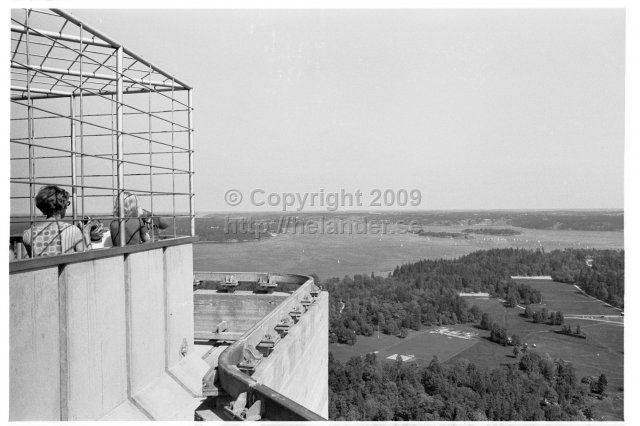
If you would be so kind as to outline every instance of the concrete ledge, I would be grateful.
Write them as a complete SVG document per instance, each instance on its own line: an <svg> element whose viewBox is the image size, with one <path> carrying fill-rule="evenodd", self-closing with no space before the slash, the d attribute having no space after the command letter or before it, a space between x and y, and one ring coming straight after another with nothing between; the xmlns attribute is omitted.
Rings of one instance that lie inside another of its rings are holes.
<svg viewBox="0 0 640 426"><path fill-rule="evenodd" d="M153 420L146 415L134 405L131 401L128 400L123 403L110 412L100 419L102 421L144 421Z"/></svg>
<svg viewBox="0 0 640 426"><path fill-rule="evenodd" d="M193 420L195 410L200 404L200 400L194 397L184 388L171 377L167 374L164 374L156 379L148 386L133 396L133 400L150 415L153 420L169 421L186 420Z"/></svg>
<svg viewBox="0 0 640 426"><path fill-rule="evenodd" d="M84 252L53 256L30 258L9 262L9 274L40 269L48 267L76 263L122 255L161 248L186 244L192 244L198 241L198 237L186 237L170 238L148 243L132 245L121 247L113 247L90 250Z"/></svg>
<svg viewBox="0 0 640 426"><path fill-rule="evenodd" d="M187 389L190 391L192 396L198 398L202 397L202 379L211 367L201 358L195 354L185 358L168 371L170 374Z"/></svg>
<svg viewBox="0 0 640 426"><path fill-rule="evenodd" d="M192 420L195 409L201 404L202 395L202 378L211 367L201 358L201 353L194 352L173 367L170 371L155 380L131 398L127 400L99 420L116 421L172 420Z"/></svg>

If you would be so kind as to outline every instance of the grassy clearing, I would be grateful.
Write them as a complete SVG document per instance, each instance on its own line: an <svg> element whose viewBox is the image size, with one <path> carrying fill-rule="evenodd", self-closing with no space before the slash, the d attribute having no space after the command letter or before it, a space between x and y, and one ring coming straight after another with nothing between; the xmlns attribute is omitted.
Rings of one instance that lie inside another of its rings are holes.
<svg viewBox="0 0 640 426"><path fill-rule="evenodd" d="M607 420L623 420L624 354L624 329L622 316L617 319L609 318L601 319L601 315L618 315L618 311L583 295L570 285L548 281L535 281L527 280L527 283L541 290L543 297L543 305L532 306L535 311L545 306L551 311L560 310L566 314L585 315L593 315L593 320L568 318L564 322L574 328L578 323L588 339L578 339L552 332L561 327L534 323L520 315L524 310L516 308L506 308L498 299L480 299L468 301L477 304L481 310L490 314L493 320L507 327L508 335L517 334L531 347L535 344L535 350L543 356L547 354L554 359L562 359L572 363L579 379L585 376L599 376L602 372L607 376L609 396L602 401L596 400L595 405L597 414ZM472 347L451 358L448 362L453 363L460 359L466 359L486 368L491 368L499 364L516 362L510 346L504 347L492 342L485 338ZM482 331L480 336L489 337L489 331ZM620 322L608 322L614 320Z"/></svg>
<svg viewBox="0 0 640 426"><path fill-rule="evenodd" d="M471 347L480 341L476 338L471 340L431 333L437 327L430 327L419 332L412 332L404 339L392 336L381 335L379 340L376 336L367 337L359 335L355 345L334 344L330 345L330 350L336 359L345 362L353 356L366 354L366 353L378 351L377 355L379 359L384 359L393 354L413 354L416 361L429 362L435 355L442 362ZM473 328L461 326L454 329L460 330L478 332ZM449 325L450 330L455 328Z"/></svg>
<svg viewBox="0 0 640 426"><path fill-rule="evenodd" d="M572 285L548 280L515 280L517 282L526 284L541 291L543 295L543 304L551 311L561 310L565 316L572 315L619 315L620 311L582 293Z"/></svg>

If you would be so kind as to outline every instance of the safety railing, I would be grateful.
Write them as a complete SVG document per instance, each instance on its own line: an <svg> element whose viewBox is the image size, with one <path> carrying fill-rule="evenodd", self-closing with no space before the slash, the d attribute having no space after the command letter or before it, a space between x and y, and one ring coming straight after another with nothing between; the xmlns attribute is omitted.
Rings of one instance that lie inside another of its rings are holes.
<svg viewBox="0 0 640 426"><path fill-rule="evenodd" d="M82 226L89 218L103 221L107 228L116 219L121 230L130 214L126 210L129 194L134 194L151 229L164 217L164 232L149 232L152 240L164 237L194 236L193 108L191 87L74 16L62 10L13 9L11 13L11 134L10 139L11 185L11 246L14 259L25 255L21 240L22 232L45 220L34 202L40 187L54 185L68 191L70 205L64 220ZM116 246L126 245L125 233L121 231Z"/></svg>

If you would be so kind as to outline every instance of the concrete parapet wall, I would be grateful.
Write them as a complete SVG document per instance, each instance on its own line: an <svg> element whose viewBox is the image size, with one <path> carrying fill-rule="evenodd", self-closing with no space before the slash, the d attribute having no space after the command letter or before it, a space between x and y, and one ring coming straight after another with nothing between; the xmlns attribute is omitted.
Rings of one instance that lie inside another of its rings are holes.
<svg viewBox="0 0 640 426"><path fill-rule="evenodd" d="M306 313L302 315L300 321L290 329L289 334L276 345L274 351L259 364L252 378L324 417L328 419L328 293L322 292Z"/></svg>
<svg viewBox="0 0 640 426"><path fill-rule="evenodd" d="M66 361L61 367L62 387L67 389L66 396L67 400L62 402L62 407L67 409L62 414L70 420L86 420L99 418L127 399L126 328L124 264L120 258L103 259L65 265L58 279L59 286L66 294L66 302L61 309L66 305L66 322L63 315L60 326L61 334L65 335Z"/></svg>
<svg viewBox="0 0 640 426"><path fill-rule="evenodd" d="M60 370L61 353L60 348L58 267L50 267L45 269L11 275L9 282L10 310L10 323L9 327L10 341L9 375L10 379L9 412L9 420L57 420L61 419ZM37 397L37 410L32 401Z"/></svg>
<svg viewBox="0 0 640 426"><path fill-rule="evenodd" d="M163 247L152 247L148 250L116 255L106 250L102 258L91 252L85 262L75 255L73 263L64 264L65 256L61 256L59 265L10 274L10 420L95 420L106 418L123 420L144 418L192 420L193 410L189 405L194 396L170 369L180 366L176 371L187 369L196 364L185 362L181 349L185 340L190 350L193 342L192 247L190 243ZM162 410L154 411L159 402L153 400L154 395L163 395L163 389L176 389L179 393L163 402ZM172 405L172 401L181 401L181 407ZM162 418L163 413L171 413L170 418Z"/></svg>
<svg viewBox="0 0 640 426"><path fill-rule="evenodd" d="M194 299L192 285L186 285L187 279L191 279L193 275L193 250L185 250L179 247L167 247L164 252L166 294L173 295L166 300L167 317L166 344L166 367L169 368L182 360L181 347L185 340L190 352L194 339Z"/></svg>
<svg viewBox="0 0 640 426"><path fill-rule="evenodd" d="M130 366L130 393L134 394L140 391L148 384L163 373L165 366L165 348L164 344L165 328L165 301L163 277L163 254L161 250L130 254L125 261L126 275L127 275L129 328L128 355Z"/></svg>

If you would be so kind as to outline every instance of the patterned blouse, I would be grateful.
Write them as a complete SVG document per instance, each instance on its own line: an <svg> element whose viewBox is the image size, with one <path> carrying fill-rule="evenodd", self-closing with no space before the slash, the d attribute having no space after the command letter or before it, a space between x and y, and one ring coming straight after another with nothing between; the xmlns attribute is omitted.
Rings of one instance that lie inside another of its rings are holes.
<svg viewBox="0 0 640 426"><path fill-rule="evenodd" d="M73 225L59 221L54 218L50 218L45 222L37 223L23 232L23 242L32 257L49 256L71 253L75 251L75 246L84 239L82 231L77 227Z"/></svg>

